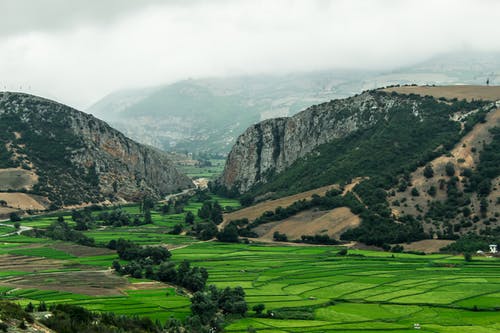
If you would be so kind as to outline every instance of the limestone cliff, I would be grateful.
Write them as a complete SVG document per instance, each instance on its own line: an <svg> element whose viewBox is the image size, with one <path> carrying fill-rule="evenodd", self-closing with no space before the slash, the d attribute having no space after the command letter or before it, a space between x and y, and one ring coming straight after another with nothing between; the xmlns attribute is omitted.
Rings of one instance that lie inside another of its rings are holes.
<svg viewBox="0 0 500 333"><path fill-rule="evenodd" d="M336 100L313 106L292 117L272 119L261 122L250 127L238 138L229 155L221 180L221 184L228 188L235 188L241 193L246 191L258 182L266 182L266 175L279 173L289 166L298 159L304 156L320 145L334 139L344 137L358 130L366 128L387 117L391 108L395 107L397 100L389 95L378 94L372 91L349 98ZM412 107L417 111L417 105L415 101L406 101L415 105Z"/></svg>
<svg viewBox="0 0 500 333"><path fill-rule="evenodd" d="M4 166L30 169L38 175L38 181L33 187L32 193L48 197L51 202L61 206L89 202L96 202L106 200L135 200L147 194L156 197L193 186L189 178L177 171L164 152L145 146L129 139L102 121L92 116L55 102L34 96L15 93L0 93L0 125L2 145L7 148L4 156L0 156Z"/></svg>

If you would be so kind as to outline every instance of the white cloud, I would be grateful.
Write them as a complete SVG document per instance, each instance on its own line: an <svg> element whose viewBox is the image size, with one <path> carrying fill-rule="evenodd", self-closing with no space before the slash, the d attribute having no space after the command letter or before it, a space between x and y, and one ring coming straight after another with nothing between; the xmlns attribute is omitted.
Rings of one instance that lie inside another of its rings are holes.
<svg viewBox="0 0 500 333"><path fill-rule="evenodd" d="M0 88L6 85L10 89L30 86L33 92L82 108L111 91L121 88L159 84L189 77L219 76L261 73L277 73L332 68L394 68L427 58L439 53L460 50L500 51L500 40L496 35L500 2L492 0L366 0L362 1L284 0L147 1L138 7L139 1L76 1L84 11L74 13L66 0L36 0L32 10L27 0L20 0L18 8L11 2L9 19L0 34ZM27 20L23 25L13 24L15 18ZM64 18L58 24L57 17ZM40 6L45 1L48 7Z"/></svg>

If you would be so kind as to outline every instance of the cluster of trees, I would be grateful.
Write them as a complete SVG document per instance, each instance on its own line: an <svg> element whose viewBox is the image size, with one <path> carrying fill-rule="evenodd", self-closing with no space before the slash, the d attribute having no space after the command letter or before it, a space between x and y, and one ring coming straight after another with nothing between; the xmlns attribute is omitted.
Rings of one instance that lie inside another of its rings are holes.
<svg viewBox="0 0 500 333"><path fill-rule="evenodd" d="M42 323L49 328L59 333L72 333L76 332L97 333L113 333L117 332L132 333L157 333L164 332L165 326L158 321L154 322L149 318L145 317L129 317L108 312L104 313L100 313L92 312L80 306L65 304L58 304L50 307L52 316L41 319Z"/></svg>
<svg viewBox="0 0 500 333"><path fill-rule="evenodd" d="M119 208L117 208L111 211L107 211L103 212L98 215L98 220L102 221L101 224L111 226L117 227L126 226L137 226L152 223L150 210L146 211L142 220L138 215L133 216L127 212Z"/></svg>
<svg viewBox="0 0 500 333"><path fill-rule="evenodd" d="M203 290L205 288L208 277L208 271L203 267L191 267L190 262L185 260L179 264L177 268L173 262L165 262L160 265L154 276L150 277L149 278L178 285L194 292Z"/></svg>
<svg viewBox="0 0 500 333"><path fill-rule="evenodd" d="M149 246L143 247L137 244L132 241L121 238L117 240L112 240L108 243L107 247L111 249L116 250L120 259L129 261L133 260L142 262L147 260L153 264L159 264L167 260L171 257L171 253L165 248L161 246Z"/></svg>
<svg viewBox="0 0 500 333"><path fill-rule="evenodd" d="M204 201L202 206L198 211L198 216L202 219L208 221L210 221L218 225L219 224L223 221L223 215L222 217L223 210L219 203L217 201L213 202L209 200L205 201Z"/></svg>
<svg viewBox="0 0 500 333"><path fill-rule="evenodd" d="M313 236L307 235L302 235L300 241L303 243L313 244L334 245L339 244L339 242L335 239L328 236L330 235L321 235L317 234Z"/></svg>
<svg viewBox="0 0 500 333"><path fill-rule="evenodd" d="M276 241L283 242L287 242L288 240L288 239L287 235L283 233L283 234L278 231L275 231L273 234L273 240Z"/></svg>
<svg viewBox="0 0 500 333"><path fill-rule="evenodd" d="M497 127L490 130L493 136L493 141L489 144L484 146L484 148L480 155L479 162L476 170L470 176L467 191L476 191L480 197L485 197L489 195L491 191L491 186L492 180L500 175L500 128Z"/></svg>
<svg viewBox="0 0 500 333"><path fill-rule="evenodd" d="M35 237L47 237L55 240L59 240L73 242L81 245L95 247L95 240L92 238L85 235L80 231L72 229L67 222L66 223L63 216L59 216L57 220L55 221L44 230L39 229L35 229L25 232Z"/></svg>
<svg viewBox="0 0 500 333"><path fill-rule="evenodd" d="M194 315L190 318L191 323L199 323L200 326L209 327L217 329L221 329L223 322L224 315L240 316L244 316L248 309L245 299L245 291L240 287L232 288L228 287L222 290L218 289L212 285L205 291L196 292L191 299L191 310Z"/></svg>

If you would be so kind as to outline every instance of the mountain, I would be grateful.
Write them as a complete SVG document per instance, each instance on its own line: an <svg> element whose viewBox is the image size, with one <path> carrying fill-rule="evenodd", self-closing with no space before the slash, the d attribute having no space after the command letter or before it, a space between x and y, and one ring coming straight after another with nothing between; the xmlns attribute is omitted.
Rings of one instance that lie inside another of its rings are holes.
<svg viewBox="0 0 500 333"><path fill-rule="evenodd" d="M340 96L344 96L345 92L337 91L334 86L362 75L355 72L320 72L280 76L256 76L229 78L187 80L147 90L127 91L116 92L106 97L91 107L87 111L109 122L132 137L142 142L167 150L182 152L186 151L195 153L206 152L217 154L227 153L237 136L243 132L249 125L268 118L291 115L312 104Z"/></svg>
<svg viewBox="0 0 500 333"><path fill-rule="evenodd" d="M177 171L165 153L131 140L99 119L56 102L26 94L3 92L0 96L0 189L0 197L11 207L37 210L50 206L54 208L93 202L125 200L135 200L147 194L156 197L192 186L192 182L185 176Z"/></svg>
<svg viewBox="0 0 500 333"><path fill-rule="evenodd" d="M203 152L226 155L238 136L249 126L266 119L293 115L311 105L339 98L347 97L365 90L396 84L483 84L488 77L492 83L500 79L500 56L492 53L470 53L460 52L440 55L416 64L388 71L330 70L282 75L258 75L238 77L185 80L171 84L143 89L136 89L120 91L110 94L90 107L87 111L107 121L137 141L170 151L198 153Z"/></svg>
<svg viewBox="0 0 500 333"><path fill-rule="evenodd" d="M360 226L343 234L344 239L379 245L422 239L434 234L453 239L457 233L465 234L471 232L490 234L498 224L500 209L499 193L500 183L500 87L472 86L400 86L367 91L349 98L336 100L313 106L294 116L267 120L251 126L238 138L229 155L222 175L219 181L220 191L234 195L243 195L242 202L248 203L295 194L332 184L347 185L354 179L362 179L350 188L356 195L346 199L335 199L333 207L347 205L363 218ZM271 212L253 225L277 218ZM281 207L275 214L286 217L289 213ZM296 215L298 207L311 207L298 203L291 211Z"/></svg>

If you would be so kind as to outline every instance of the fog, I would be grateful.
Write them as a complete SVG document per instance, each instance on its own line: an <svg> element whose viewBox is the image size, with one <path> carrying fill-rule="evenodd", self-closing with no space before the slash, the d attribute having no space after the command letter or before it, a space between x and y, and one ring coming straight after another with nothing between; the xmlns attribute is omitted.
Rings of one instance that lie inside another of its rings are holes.
<svg viewBox="0 0 500 333"><path fill-rule="evenodd" d="M49 97L81 109L114 90L167 83L186 78L264 74L271 74L328 69L355 69L388 70L412 64L442 53L467 51L500 52L500 40L498 36L498 16L500 12L500 1L490 0L414 0L344 0L187 0L182 1L62 0L0 0L0 90L19 90Z"/></svg>

